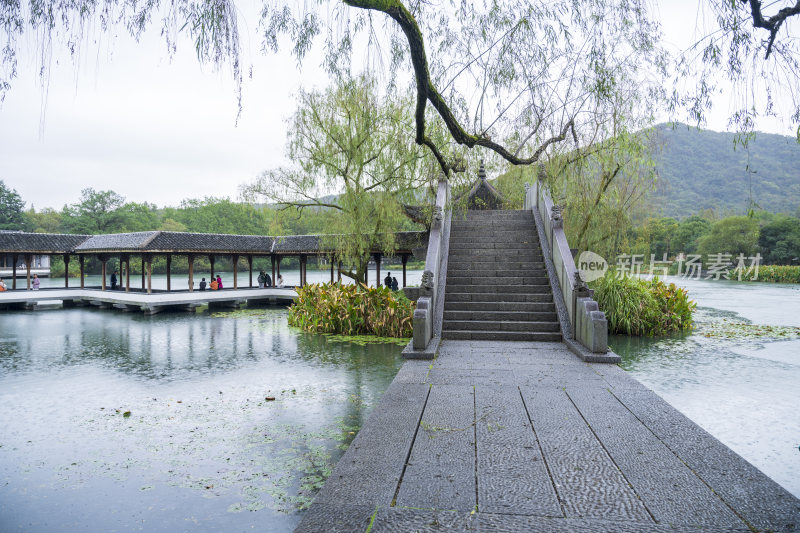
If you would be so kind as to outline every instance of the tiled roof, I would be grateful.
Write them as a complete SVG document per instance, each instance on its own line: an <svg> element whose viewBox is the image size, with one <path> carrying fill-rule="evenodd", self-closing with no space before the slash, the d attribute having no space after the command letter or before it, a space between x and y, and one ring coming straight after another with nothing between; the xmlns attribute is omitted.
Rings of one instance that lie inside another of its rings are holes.
<svg viewBox="0 0 800 533"><path fill-rule="evenodd" d="M134 250L141 251L145 250L148 243L157 236L159 232L155 231L143 232L94 235L77 247L76 251L83 252L90 251L123 251Z"/></svg>
<svg viewBox="0 0 800 533"><path fill-rule="evenodd" d="M318 235L300 235L298 236L281 236L275 238L275 244L273 248L273 252L278 253L286 253L315 252L320 251L320 244L323 239Z"/></svg>
<svg viewBox="0 0 800 533"><path fill-rule="evenodd" d="M274 238L267 236L244 235L210 234L171 232L162 231L148 244L147 249L153 251L169 251L176 250L206 252L217 251L249 253L262 253L269 252L272 248Z"/></svg>
<svg viewBox="0 0 800 533"><path fill-rule="evenodd" d="M315 253L330 251L330 244L325 242L324 236L316 235L283 236L279 237L156 231L94 235L68 235L0 232L0 252L60 253L73 251L83 253L173 253L266 254L270 253L285 254ZM426 245L427 232L401 232L396 235L397 251L409 251Z"/></svg>
<svg viewBox="0 0 800 533"><path fill-rule="evenodd" d="M79 245L88 239L89 235L52 234L38 233L14 232L0 231L0 252L41 253L64 253L71 252Z"/></svg>

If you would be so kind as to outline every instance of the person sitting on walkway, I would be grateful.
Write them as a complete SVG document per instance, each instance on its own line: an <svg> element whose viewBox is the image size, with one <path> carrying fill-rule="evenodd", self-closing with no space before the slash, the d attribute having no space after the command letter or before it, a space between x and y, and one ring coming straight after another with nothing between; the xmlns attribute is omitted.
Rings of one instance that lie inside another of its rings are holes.
<svg viewBox="0 0 800 533"><path fill-rule="evenodd" d="M391 272L388 272L386 277L384 279L384 284L387 288L391 288L392 281Z"/></svg>
<svg viewBox="0 0 800 533"><path fill-rule="evenodd" d="M201 291L205 291L207 286L207 283L204 277L203 277L199 285L199 290Z"/></svg>
<svg viewBox="0 0 800 533"><path fill-rule="evenodd" d="M34 291L38 291L40 286L40 279L38 276L38 274L34 274L34 276L32 282L32 286Z"/></svg>
<svg viewBox="0 0 800 533"><path fill-rule="evenodd" d="M0 277L0 292L3 292L8 290L8 289L4 281Z"/></svg>
<svg viewBox="0 0 800 533"><path fill-rule="evenodd" d="M222 289L223 287L221 276L218 273L216 280L218 289Z"/></svg>
<svg viewBox="0 0 800 533"><path fill-rule="evenodd" d="M212 278L211 277L212 280L210 284L210 290L218 290L219 286L219 285L216 279Z"/></svg>
<svg viewBox="0 0 800 533"><path fill-rule="evenodd" d="M277 278L277 282L276 286L279 288L283 288L284 286L284 282L283 278L281 274L278 274Z"/></svg>
<svg viewBox="0 0 800 533"><path fill-rule="evenodd" d="M262 269L259 274L257 279L259 288L264 288L265 286L265 273Z"/></svg>
<svg viewBox="0 0 800 533"><path fill-rule="evenodd" d="M398 281L396 277L393 277L391 281L391 290L394 291L398 291L399 289Z"/></svg>

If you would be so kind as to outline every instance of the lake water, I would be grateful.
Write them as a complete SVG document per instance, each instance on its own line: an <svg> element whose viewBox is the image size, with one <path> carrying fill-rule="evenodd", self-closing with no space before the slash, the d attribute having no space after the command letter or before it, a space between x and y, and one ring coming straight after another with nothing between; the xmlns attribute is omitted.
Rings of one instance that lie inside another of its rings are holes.
<svg viewBox="0 0 800 533"><path fill-rule="evenodd" d="M266 308L216 314L164 314L151 317L87 309L2 313L0 323L0 531L60 532L87 531L291 531L310 500L402 364L399 345L359 345L328 342L325 337L288 330L285 308Z"/></svg>
<svg viewBox="0 0 800 533"><path fill-rule="evenodd" d="M623 360L622 366L640 381L664 398L671 404L794 494L800 498L800 338L800 285L667 278L690 291L688 296L699 304L695 316L696 329L693 333L657 339L613 337L608 341Z"/></svg>
<svg viewBox="0 0 800 533"><path fill-rule="evenodd" d="M142 315L84 308L0 313L0 531L63 532L71 531L290 531L402 364L399 346L338 343L287 328L285 308L266 308L217 313ZM795 494L800 496L800 418L797 407L800 384L800 346L792 327L800 326L800 290L797 286L709 281L680 281L699 304L696 333L661 339L611 338L612 347L624 358L623 366L649 387ZM324 281L328 273L309 270L309 278ZM792 340L774 340L783 334L795 335ZM757 325L785 327L771 330Z"/></svg>

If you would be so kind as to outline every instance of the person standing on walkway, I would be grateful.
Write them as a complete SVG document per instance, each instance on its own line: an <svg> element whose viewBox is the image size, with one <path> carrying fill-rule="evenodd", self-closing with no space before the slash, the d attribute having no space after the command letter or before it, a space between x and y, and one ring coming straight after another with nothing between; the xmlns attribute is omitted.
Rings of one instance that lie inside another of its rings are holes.
<svg viewBox="0 0 800 533"><path fill-rule="evenodd" d="M222 289L223 287L221 276L218 273L216 280L218 289Z"/></svg>
<svg viewBox="0 0 800 533"><path fill-rule="evenodd" d="M272 280L269 274L267 273L265 273L265 288L268 287L272 287Z"/></svg>
<svg viewBox="0 0 800 533"><path fill-rule="evenodd" d="M384 279L384 283L385 287L390 288L391 288L392 281L391 272L388 272L386 277Z"/></svg>
<svg viewBox="0 0 800 533"><path fill-rule="evenodd" d="M391 290L394 291L398 291L399 287L397 278L396 277L392 277L391 284Z"/></svg>
<svg viewBox="0 0 800 533"><path fill-rule="evenodd" d="M117 286L117 272L115 269L112 273L110 280L111 284L111 290L116 290Z"/></svg>
<svg viewBox="0 0 800 533"><path fill-rule="evenodd" d="M259 288L264 288L265 286L265 274L263 270L259 272L259 274L257 279Z"/></svg>
<svg viewBox="0 0 800 533"><path fill-rule="evenodd" d="M38 274L34 274L34 276L32 282L33 289L34 291L38 291L40 286L40 279L38 276Z"/></svg>

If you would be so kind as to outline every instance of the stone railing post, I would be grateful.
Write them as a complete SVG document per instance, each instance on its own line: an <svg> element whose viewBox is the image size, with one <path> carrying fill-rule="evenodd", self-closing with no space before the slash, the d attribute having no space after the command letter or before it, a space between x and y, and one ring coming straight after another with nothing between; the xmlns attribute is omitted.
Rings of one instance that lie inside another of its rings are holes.
<svg viewBox="0 0 800 533"><path fill-rule="evenodd" d="M436 324L437 316L442 314L443 304L443 272L446 268L447 257L446 252L448 245L445 238L449 233L449 213L447 213L449 198L449 183L443 178L438 185L436 201L433 211L431 229L429 235L425 267L421 282L419 296L413 318L413 334L411 342L403 351L403 355L408 358L430 359L434 357L437 350L440 339L436 334Z"/></svg>
<svg viewBox="0 0 800 533"><path fill-rule="evenodd" d="M576 341L582 346L582 350L590 352L585 358L618 363L619 357L614 354L608 354L607 337L607 322L604 314L592 298L592 293L581 276L569 247L563 225L562 207L554 204L546 187L540 177L539 181L532 186L526 186L525 208L532 210L544 236L541 243L546 260L550 263L549 273L556 277L558 287L554 287L554 294L559 289L561 299L565 315L562 327L565 343L570 344ZM567 318L571 324L566 324Z"/></svg>

